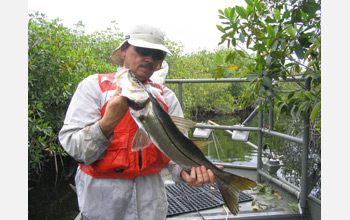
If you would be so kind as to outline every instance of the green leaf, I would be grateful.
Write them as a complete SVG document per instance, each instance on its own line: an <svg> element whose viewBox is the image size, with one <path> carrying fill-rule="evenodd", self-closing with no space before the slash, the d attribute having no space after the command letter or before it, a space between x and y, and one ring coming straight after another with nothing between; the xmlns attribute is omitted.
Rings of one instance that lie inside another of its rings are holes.
<svg viewBox="0 0 350 220"><path fill-rule="evenodd" d="M229 18L229 14L230 14L229 8L225 8L224 13L224 15L228 18Z"/></svg>
<svg viewBox="0 0 350 220"><path fill-rule="evenodd" d="M314 44L316 48L319 48L321 44L321 42L320 37L318 37L314 39L313 44Z"/></svg>
<svg viewBox="0 0 350 220"><path fill-rule="evenodd" d="M291 11L287 10L283 13L283 18L286 19L288 19L290 16L290 12Z"/></svg>
<svg viewBox="0 0 350 220"><path fill-rule="evenodd" d="M292 207L299 208L297 203L288 203L288 205Z"/></svg>
<svg viewBox="0 0 350 220"><path fill-rule="evenodd" d="M235 48L236 45L236 39L234 38L232 38L231 43Z"/></svg>
<svg viewBox="0 0 350 220"><path fill-rule="evenodd" d="M221 78L223 77L224 69L221 67L223 66L218 66L216 70L215 75L214 77L216 78L214 79Z"/></svg>
<svg viewBox="0 0 350 220"><path fill-rule="evenodd" d="M237 51L241 57L242 57L246 58L247 56L245 52L241 50L237 50Z"/></svg>
<svg viewBox="0 0 350 220"><path fill-rule="evenodd" d="M272 88L272 82L271 78L267 77L263 77L263 84L270 88Z"/></svg>
<svg viewBox="0 0 350 220"><path fill-rule="evenodd" d="M279 31L279 26L275 25L277 26L274 26L274 32L275 34L274 36L275 38L278 33Z"/></svg>
<svg viewBox="0 0 350 220"><path fill-rule="evenodd" d="M241 34L240 32L239 39L243 44L245 41L245 35L242 33Z"/></svg>
<svg viewBox="0 0 350 220"><path fill-rule="evenodd" d="M293 10L292 13L292 20L293 24L295 22L300 22L302 21L301 16L301 12L299 8L297 8Z"/></svg>
<svg viewBox="0 0 350 220"><path fill-rule="evenodd" d="M246 47L248 48L250 44L251 36L249 35L247 40Z"/></svg>
<svg viewBox="0 0 350 220"><path fill-rule="evenodd" d="M217 54L216 52L215 57L218 63L222 64L223 63L223 59L221 55L218 53Z"/></svg>
<svg viewBox="0 0 350 220"><path fill-rule="evenodd" d="M221 36L221 40L222 39L220 44L224 42L231 34L229 34L233 32L228 32L230 33L226 33Z"/></svg>
<svg viewBox="0 0 350 220"><path fill-rule="evenodd" d="M232 24L235 14L235 8L229 8L229 9L227 17L230 21Z"/></svg>
<svg viewBox="0 0 350 220"><path fill-rule="evenodd" d="M311 52L314 50L315 46L316 45L312 45L306 53L305 52L304 59L307 59Z"/></svg>
<svg viewBox="0 0 350 220"><path fill-rule="evenodd" d="M278 46L278 42L276 39L272 44L271 48L274 52L277 48Z"/></svg>
<svg viewBox="0 0 350 220"><path fill-rule="evenodd" d="M216 25L217 29L224 33L225 33L225 31L223 27L219 25Z"/></svg>
<svg viewBox="0 0 350 220"><path fill-rule="evenodd" d="M263 51L261 52L266 51L266 48L264 44L256 44L253 48L254 50Z"/></svg>
<svg viewBox="0 0 350 220"><path fill-rule="evenodd" d="M287 33L291 36L293 37L294 35L294 33L291 27L288 25L286 29Z"/></svg>
<svg viewBox="0 0 350 220"><path fill-rule="evenodd" d="M233 63L236 55L236 53L232 52L230 52L226 57L225 62L228 63Z"/></svg>
<svg viewBox="0 0 350 220"><path fill-rule="evenodd" d="M317 116L321 109L321 101L317 103L313 109L310 116L312 123L314 123Z"/></svg>
<svg viewBox="0 0 350 220"><path fill-rule="evenodd" d="M273 27L271 25L267 25L267 32L269 35L270 36L275 36L275 33Z"/></svg>
<svg viewBox="0 0 350 220"><path fill-rule="evenodd" d="M260 76L257 74L254 74L250 75L247 79L247 81L251 81L250 82L255 80Z"/></svg>
<svg viewBox="0 0 350 220"><path fill-rule="evenodd" d="M300 59L304 59L304 54L302 46L298 43L296 43L295 48L295 52L298 58Z"/></svg>
<svg viewBox="0 0 350 220"><path fill-rule="evenodd" d="M236 10L237 12L241 17L246 19L247 17L246 10L241 6L236 6Z"/></svg>
<svg viewBox="0 0 350 220"><path fill-rule="evenodd" d="M272 51L271 54L272 57L279 58L283 58L284 56L283 52L281 51Z"/></svg>
<svg viewBox="0 0 350 220"><path fill-rule="evenodd" d="M253 10L253 7L249 5L247 5L246 12L248 16Z"/></svg>
<svg viewBox="0 0 350 220"><path fill-rule="evenodd" d="M281 98L278 94L274 93L273 94L273 98L274 96L275 100L281 100Z"/></svg>
<svg viewBox="0 0 350 220"><path fill-rule="evenodd" d="M268 67L271 66L271 57L269 54L266 58L265 63L266 61L266 64Z"/></svg>
<svg viewBox="0 0 350 220"><path fill-rule="evenodd" d="M312 99L312 95L309 91L305 91L305 93L304 93L306 97L310 100Z"/></svg>
<svg viewBox="0 0 350 220"><path fill-rule="evenodd" d="M315 65L318 61L319 63L319 60L316 60L312 61L308 63L308 67Z"/></svg>
<svg viewBox="0 0 350 220"><path fill-rule="evenodd" d="M245 1L249 6L254 7L254 4L252 0L245 0Z"/></svg>
<svg viewBox="0 0 350 220"><path fill-rule="evenodd" d="M321 6L317 3L313 2L309 2L303 1L302 5L301 6L301 10L306 13L308 14L313 13L317 12L316 11L321 9Z"/></svg>
<svg viewBox="0 0 350 220"><path fill-rule="evenodd" d="M255 2L255 6L260 14L262 11L261 5L260 2L261 4L260 0L255 0L254 4Z"/></svg>
<svg viewBox="0 0 350 220"><path fill-rule="evenodd" d="M277 20L273 19L272 18L268 16L265 20L266 23L275 23L276 21Z"/></svg>
<svg viewBox="0 0 350 220"><path fill-rule="evenodd" d="M263 195L264 198L268 200L271 200L277 198L273 196L271 196Z"/></svg>
<svg viewBox="0 0 350 220"><path fill-rule="evenodd" d="M274 15L275 19L279 21L280 20L281 20L280 12L276 9L274 11Z"/></svg>

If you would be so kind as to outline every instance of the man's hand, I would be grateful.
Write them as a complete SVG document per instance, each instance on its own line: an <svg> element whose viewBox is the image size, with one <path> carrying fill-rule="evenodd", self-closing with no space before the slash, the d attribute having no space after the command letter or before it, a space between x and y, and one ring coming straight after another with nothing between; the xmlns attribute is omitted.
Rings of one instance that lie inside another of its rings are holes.
<svg viewBox="0 0 350 220"><path fill-rule="evenodd" d="M191 173L189 174L184 170L182 170L180 175L187 184L191 186L202 187L206 186L204 185L210 183L212 184L215 183L215 176L212 170L208 169L203 165L199 167L192 167L191 169ZM222 166L216 166L220 169L222 170L225 168Z"/></svg>
<svg viewBox="0 0 350 220"><path fill-rule="evenodd" d="M120 87L117 90L109 100L107 104L106 109L104 116L100 119L100 126L101 130L106 137L110 137L113 133L114 129L124 116L128 109L128 107L127 98L119 95L121 91Z"/></svg>

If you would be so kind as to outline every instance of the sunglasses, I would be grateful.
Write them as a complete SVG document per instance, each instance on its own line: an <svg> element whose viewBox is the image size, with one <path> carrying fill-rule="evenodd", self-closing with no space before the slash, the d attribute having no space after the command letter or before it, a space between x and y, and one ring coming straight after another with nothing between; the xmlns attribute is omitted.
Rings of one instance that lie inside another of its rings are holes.
<svg viewBox="0 0 350 220"><path fill-rule="evenodd" d="M160 50L150 49L149 48L135 47L136 52L140 55L143 56L147 56L152 55L153 59L159 61L159 60L163 60L165 58L166 54L166 53Z"/></svg>

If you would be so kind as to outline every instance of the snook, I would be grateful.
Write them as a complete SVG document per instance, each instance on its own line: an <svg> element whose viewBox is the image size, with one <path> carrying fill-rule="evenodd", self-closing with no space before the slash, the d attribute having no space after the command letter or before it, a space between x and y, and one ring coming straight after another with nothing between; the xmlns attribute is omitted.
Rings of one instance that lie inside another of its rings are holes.
<svg viewBox="0 0 350 220"><path fill-rule="evenodd" d="M238 212L238 200L240 191L244 190L248 190L255 186L255 182L249 179L232 174L218 169L214 164L209 161L198 147L178 129L170 116L166 112L154 96L144 87L144 88L148 95L148 99L147 102L142 104L143 108L139 109L135 109L129 106L129 111L139 127L134 139L132 148L135 150L146 147L152 142L168 157L187 171L190 171L191 167L204 165L207 169L211 169L215 175L216 179L216 183L222 195L225 202L232 214L236 215Z"/></svg>

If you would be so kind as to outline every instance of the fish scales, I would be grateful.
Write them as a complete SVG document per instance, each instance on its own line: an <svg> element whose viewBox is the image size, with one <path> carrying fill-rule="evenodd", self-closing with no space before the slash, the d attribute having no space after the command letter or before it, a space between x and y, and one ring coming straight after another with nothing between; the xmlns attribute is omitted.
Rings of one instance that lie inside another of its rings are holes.
<svg viewBox="0 0 350 220"><path fill-rule="evenodd" d="M170 138L165 125L157 116L155 110L153 102L149 102L146 107L150 108L147 115L143 116L138 119L142 125L149 135L150 138L155 145L166 155L176 163L181 163L183 167L189 170L194 164L193 160L189 157L184 157L184 153L179 150L176 145L176 142L174 142L174 139ZM137 116L131 109L131 114ZM167 146L165 147L159 147L161 146Z"/></svg>
<svg viewBox="0 0 350 220"><path fill-rule="evenodd" d="M189 172L192 166L199 166L204 165L208 168L213 169L219 169L209 161L207 160L205 156L200 149L178 129L175 124L167 113L163 109L155 98L149 93L150 99L153 106L154 115L156 116L165 132L167 136L173 145L170 151L168 147L162 150L169 158L175 157L170 153L176 150L178 155L181 155L181 157L187 157L189 162L185 168ZM180 164L183 163L182 158L174 158L173 162L174 161Z"/></svg>

